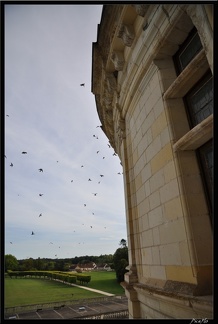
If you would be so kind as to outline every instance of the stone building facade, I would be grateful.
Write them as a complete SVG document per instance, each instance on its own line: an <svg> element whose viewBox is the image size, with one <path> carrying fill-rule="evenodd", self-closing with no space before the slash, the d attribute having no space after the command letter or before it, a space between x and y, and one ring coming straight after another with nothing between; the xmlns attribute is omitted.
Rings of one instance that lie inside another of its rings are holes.
<svg viewBox="0 0 218 324"><path fill-rule="evenodd" d="M95 96L97 111L102 124L102 128L115 151L119 156L123 167L129 264L123 285L127 298L130 319L171 318L182 319L213 318L213 8L213 4L154 4L118 4L104 5L100 24L98 25L97 40L93 45L92 66L92 92Z"/></svg>

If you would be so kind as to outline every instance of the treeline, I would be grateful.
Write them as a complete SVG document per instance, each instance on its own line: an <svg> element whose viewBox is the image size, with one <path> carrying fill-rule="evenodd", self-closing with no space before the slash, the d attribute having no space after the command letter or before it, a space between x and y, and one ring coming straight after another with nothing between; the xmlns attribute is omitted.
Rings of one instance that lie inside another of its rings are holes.
<svg viewBox="0 0 218 324"><path fill-rule="evenodd" d="M89 255L71 258L58 259L44 258L39 258L35 259L31 258L19 260L9 257L9 255L6 255L6 261L5 266L6 272L8 269L11 270L27 271L34 270L43 270L50 271L54 270L59 271L68 271L71 265L84 264L91 262L98 264L104 264L106 263L113 268L113 255L90 256Z"/></svg>
<svg viewBox="0 0 218 324"><path fill-rule="evenodd" d="M95 256L82 256L78 257L61 259L41 258L34 259L32 258L17 260L15 256L11 255L5 255L5 272L8 272L8 270L15 271L32 271L36 270L41 271L69 271L71 265L84 264L88 263L93 262L98 265L101 264L106 264L115 270L118 282L123 281L125 272L127 272L126 267L128 264L128 249L126 245L126 240L122 239L119 244L121 247L117 249L114 254Z"/></svg>

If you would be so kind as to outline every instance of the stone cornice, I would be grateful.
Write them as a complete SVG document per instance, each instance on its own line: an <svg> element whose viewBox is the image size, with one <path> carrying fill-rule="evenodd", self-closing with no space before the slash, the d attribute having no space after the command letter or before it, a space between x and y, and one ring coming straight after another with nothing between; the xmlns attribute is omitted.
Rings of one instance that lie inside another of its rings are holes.
<svg viewBox="0 0 218 324"><path fill-rule="evenodd" d="M125 135L125 123L122 117L121 108L116 106L118 96L117 72L123 70L125 63L124 53L125 47L131 47L135 37L133 22L134 17L140 16L144 15L148 7L147 5L139 5L135 6L129 5L105 5L103 8L101 23L98 29L97 43L93 43L93 59L92 82L92 91L96 98L97 109L102 125L102 129L108 137L115 151L119 150L119 148ZM115 133L117 133L117 139L115 145ZM136 14L130 14L131 10ZM114 114L116 110L119 114ZM114 120L116 115L117 121Z"/></svg>

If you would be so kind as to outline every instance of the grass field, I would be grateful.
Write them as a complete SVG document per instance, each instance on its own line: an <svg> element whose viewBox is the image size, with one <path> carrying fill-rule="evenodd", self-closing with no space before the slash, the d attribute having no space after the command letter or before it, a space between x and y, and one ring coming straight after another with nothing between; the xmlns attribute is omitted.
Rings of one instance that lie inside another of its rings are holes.
<svg viewBox="0 0 218 324"><path fill-rule="evenodd" d="M4 308L11 307L27 305L41 303L49 303L70 300L74 300L91 298L102 297L103 295L87 290L76 287L70 286L56 281L44 279L33 279L27 278L17 279L5 278L5 303ZM124 295L124 289L117 283L116 278L115 272L90 272L91 280L87 287L101 290L117 295Z"/></svg>
<svg viewBox="0 0 218 324"><path fill-rule="evenodd" d="M100 272L89 272L88 274L92 275L91 276L91 280L89 284L88 283L88 287L105 291L106 292L111 293L116 295L120 295L125 294L124 290L121 286L117 281L115 272L111 272L104 271Z"/></svg>

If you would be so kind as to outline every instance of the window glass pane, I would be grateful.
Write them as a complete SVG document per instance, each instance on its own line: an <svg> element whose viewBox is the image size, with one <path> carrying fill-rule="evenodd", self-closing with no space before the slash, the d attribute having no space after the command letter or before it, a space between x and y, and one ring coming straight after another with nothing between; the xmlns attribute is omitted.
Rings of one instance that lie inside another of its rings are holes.
<svg viewBox="0 0 218 324"><path fill-rule="evenodd" d="M211 149L206 151L205 154L205 160L208 170L209 176L212 184L213 177L212 179L213 163L213 156L212 147Z"/></svg>
<svg viewBox="0 0 218 324"><path fill-rule="evenodd" d="M197 33L196 33L188 43L182 52L180 53L179 58L179 59L181 70L183 70L196 55L200 50L201 50L202 46L200 39Z"/></svg>
<svg viewBox="0 0 218 324"><path fill-rule="evenodd" d="M195 126L206 118L213 113L213 89L212 78L208 79L203 85L196 87L194 91L193 89L190 94L187 95L188 107L188 108L193 126Z"/></svg>

